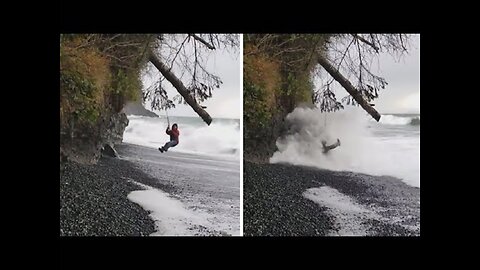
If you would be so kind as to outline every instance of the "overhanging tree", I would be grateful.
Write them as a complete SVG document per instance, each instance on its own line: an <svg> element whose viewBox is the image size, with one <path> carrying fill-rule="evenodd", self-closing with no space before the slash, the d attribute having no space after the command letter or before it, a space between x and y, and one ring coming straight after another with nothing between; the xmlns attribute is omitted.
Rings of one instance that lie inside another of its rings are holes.
<svg viewBox="0 0 480 270"><path fill-rule="evenodd" d="M187 34L163 35L157 35L156 44L149 51L149 60L160 73L158 78L155 83L144 91L144 100L150 100L152 109L166 109L175 107L175 100L179 104L187 104L209 125L213 119L210 116L199 103L204 101L212 97L212 91L219 88L223 82L220 77L214 74L205 66L211 51L223 49L229 52L238 52L239 44L239 36L235 34ZM175 88L179 94L172 98L169 97L164 84L165 79ZM175 74L176 71L181 74Z"/></svg>
<svg viewBox="0 0 480 270"><path fill-rule="evenodd" d="M249 54L259 54L264 53L280 61L284 70L290 73L296 74L310 71L314 79L319 78L322 83L319 89L313 89L312 96L312 103L319 105L320 111L327 112L339 110L344 108L343 104L359 105L375 119L379 121L380 115L373 107L371 102L378 97L379 90L385 89L387 83L385 79L375 74L372 70L372 61L382 53L388 53L394 56L400 56L407 52L410 35L404 34L254 34L245 36L245 43L253 46L254 50L249 50ZM348 95L338 101L331 85L336 82L347 91Z"/></svg>
<svg viewBox="0 0 480 270"><path fill-rule="evenodd" d="M401 56L408 51L410 35L404 34L343 34L339 35L333 35L325 47L325 53L319 53L317 59L319 64L328 74L332 78L327 80L318 92L328 93L336 101L335 95L332 95L331 88L329 87L333 80L337 81L349 94L341 100L348 104L359 105L377 121L379 121L381 116L372 106L371 102L375 99L379 97L379 91L385 88L388 83L385 79L375 74L372 70L372 61L382 53L388 53L394 56ZM343 108L342 105L337 108Z"/></svg>

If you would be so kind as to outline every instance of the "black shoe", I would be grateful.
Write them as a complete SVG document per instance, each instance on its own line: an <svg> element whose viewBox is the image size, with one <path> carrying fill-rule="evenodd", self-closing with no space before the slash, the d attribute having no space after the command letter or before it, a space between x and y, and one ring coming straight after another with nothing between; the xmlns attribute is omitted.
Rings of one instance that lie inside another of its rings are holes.
<svg viewBox="0 0 480 270"><path fill-rule="evenodd" d="M159 151L163 153L164 152L163 147L158 148Z"/></svg>

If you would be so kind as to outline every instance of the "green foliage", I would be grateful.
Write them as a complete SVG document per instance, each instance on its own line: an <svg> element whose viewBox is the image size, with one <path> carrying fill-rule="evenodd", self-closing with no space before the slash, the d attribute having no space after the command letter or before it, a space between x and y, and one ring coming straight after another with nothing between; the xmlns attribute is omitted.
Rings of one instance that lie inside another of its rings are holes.
<svg viewBox="0 0 480 270"><path fill-rule="evenodd" d="M75 133L81 133L93 129L99 124L102 117L107 117L111 113L120 111L126 102L138 100L142 85L140 75L141 70L148 60L147 54L153 35L129 35L107 34L61 34L60 39L60 117L61 131L72 127L72 122L75 122Z"/></svg>
<svg viewBox="0 0 480 270"><path fill-rule="evenodd" d="M61 98L68 104L70 117L74 117L75 120L84 123L88 123L92 124L96 122L101 112L101 105L95 99L94 92L95 94L95 84L89 80L84 78L81 74L72 72L62 72L60 78L60 86L63 91L61 93Z"/></svg>
<svg viewBox="0 0 480 270"><path fill-rule="evenodd" d="M245 127L249 127L244 132L245 139L258 139L262 137L261 131L268 127L271 121L272 114L268 107L267 101L265 99L265 89L262 88L248 81L244 81L244 119Z"/></svg>
<svg viewBox="0 0 480 270"><path fill-rule="evenodd" d="M295 104L298 104L306 102L308 103L312 103L312 94L314 85L308 73L304 72L299 75L296 75L292 73L288 74L285 80L284 89L284 94L294 101Z"/></svg>
<svg viewBox="0 0 480 270"><path fill-rule="evenodd" d="M289 113L300 103L312 103L313 84L310 76L315 65L315 55L327 39L325 35L301 35L297 34L279 35L254 35L244 36L244 122L245 150L247 155L268 155L274 151L275 141L281 132L282 120Z"/></svg>
<svg viewBox="0 0 480 270"><path fill-rule="evenodd" d="M140 98L138 94L142 88L142 83L140 79L140 76L136 70L128 70L118 69L113 77L112 81L112 85L111 92L114 94L119 95L130 101L136 101Z"/></svg>

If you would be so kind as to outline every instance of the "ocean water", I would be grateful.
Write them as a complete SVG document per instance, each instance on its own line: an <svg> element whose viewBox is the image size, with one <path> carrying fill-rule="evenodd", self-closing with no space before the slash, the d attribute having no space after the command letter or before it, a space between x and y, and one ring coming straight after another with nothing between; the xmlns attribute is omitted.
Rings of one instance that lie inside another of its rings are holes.
<svg viewBox="0 0 480 270"><path fill-rule="evenodd" d="M173 148L168 150L171 151L207 155L239 160L241 156L239 152L241 139L240 126L240 119L215 118L209 126L199 117L183 117L169 116L170 125L177 122L180 133L179 140L179 144ZM132 115L128 115L129 123L125 130L123 140L124 142L134 144L155 148L162 146L169 140L169 136L165 132L167 125L167 118L163 116L159 117L149 117Z"/></svg>
<svg viewBox="0 0 480 270"><path fill-rule="evenodd" d="M360 108L354 107L348 107L344 110L332 113L322 113L317 109L297 108L287 116L287 121L292 125L288 135L277 140L278 151L274 153L269 162L274 163L284 162L296 165L303 165L338 171L349 171L375 175L393 176L410 185L420 187L420 114L383 114L379 123L374 120ZM323 153L321 141L326 140L328 145L336 142L337 138L341 141L341 146L334 149L327 153Z"/></svg>

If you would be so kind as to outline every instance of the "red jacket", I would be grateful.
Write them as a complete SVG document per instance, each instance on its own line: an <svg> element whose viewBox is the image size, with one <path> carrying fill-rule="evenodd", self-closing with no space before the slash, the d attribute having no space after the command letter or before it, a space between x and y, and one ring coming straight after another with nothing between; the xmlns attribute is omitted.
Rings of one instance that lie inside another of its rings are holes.
<svg viewBox="0 0 480 270"><path fill-rule="evenodd" d="M178 128L175 130L171 130L168 128L167 127L166 133L171 136L170 137L171 142L173 140L177 141L178 144L179 142L179 132Z"/></svg>

